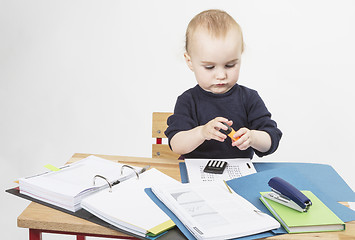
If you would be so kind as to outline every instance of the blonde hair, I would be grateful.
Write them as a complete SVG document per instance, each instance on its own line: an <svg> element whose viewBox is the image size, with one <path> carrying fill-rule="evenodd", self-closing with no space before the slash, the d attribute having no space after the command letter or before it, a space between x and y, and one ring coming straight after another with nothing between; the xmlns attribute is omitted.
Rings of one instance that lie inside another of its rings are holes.
<svg viewBox="0 0 355 240"><path fill-rule="evenodd" d="M230 29L235 28L240 32L242 44L242 53L244 49L244 43L241 28L237 22L227 13L224 11L216 9L210 9L212 10L207 10L200 13L193 18L188 25L186 32L185 50L188 54L189 50L190 41L194 33L198 29L204 29L208 31L213 37L225 37Z"/></svg>

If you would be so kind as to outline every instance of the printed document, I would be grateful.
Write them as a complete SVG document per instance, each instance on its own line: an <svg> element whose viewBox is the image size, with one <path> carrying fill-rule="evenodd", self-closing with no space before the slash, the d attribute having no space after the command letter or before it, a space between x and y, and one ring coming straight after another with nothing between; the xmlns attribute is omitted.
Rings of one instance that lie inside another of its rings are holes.
<svg viewBox="0 0 355 240"><path fill-rule="evenodd" d="M153 185L152 190L155 195L173 212L196 239L216 240L219 239L230 239L254 234L281 227L280 224L272 217L262 212L244 198L234 192L231 193L222 182L209 182L211 183L193 184L190 183L172 186Z"/></svg>
<svg viewBox="0 0 355 240"><path fill-rule="evenodd" d="M254 166L250 159L246 158L237 158L233 159L185 159L185 163L186 165L189 182L192 183L211 182L215 181L226 180L225 181L244 176L254 173L256 173ZM205 167L209 160L218 160L227 162L227 166L223 173L224 174L218 174L206 173L203 171Z"/></svg>

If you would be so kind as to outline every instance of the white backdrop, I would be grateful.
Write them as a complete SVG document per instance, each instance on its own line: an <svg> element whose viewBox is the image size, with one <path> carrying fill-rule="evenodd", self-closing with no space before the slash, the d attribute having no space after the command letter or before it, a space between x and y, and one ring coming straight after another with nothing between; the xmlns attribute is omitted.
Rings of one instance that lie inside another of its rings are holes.
<svg viewBox="0 0 355 240"><path fill-rule="evenodd" d="M172 111L178 95L196 84L193 73L186 66L183 59L184 35L187 24L194 15L203 10L214 8L226 10L239 22L243 30L246 44L239 83L258 90L284 134L277 152L258 161L298 161L331 164L355 190L354 167L354 156L350 153L354 150L355 122L354 105L355 55L355 2L350 0L324 1L261 1L166 1L162 0L138 1L52 1L48 0L12 1L0 0L0 143L1 177L1 230L6 229L4 239L26 239L27 231L16 227L16 218L29 203L8 194L4 190L14 186L13 180L42 171L45 164L62 165L76 152L151 157L151 117L153 111ZM46 236L45 239L65 239L57 236Z"/></svg>

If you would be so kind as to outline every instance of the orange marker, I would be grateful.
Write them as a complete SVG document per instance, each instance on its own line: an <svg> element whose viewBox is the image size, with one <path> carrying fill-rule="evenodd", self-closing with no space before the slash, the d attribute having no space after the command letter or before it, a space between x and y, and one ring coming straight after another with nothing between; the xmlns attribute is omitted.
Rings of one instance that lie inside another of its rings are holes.
<svg viewBox="0 0 355 240"><path fill-rule="evenodd" d="M221 132L225 134L231 138L233 142L238 140L240 137L235 138L233 137L236 132L233 128L230 127L227 123L223 122L221 123L228 127L228 129L226 130L220 129Z"/></svg>

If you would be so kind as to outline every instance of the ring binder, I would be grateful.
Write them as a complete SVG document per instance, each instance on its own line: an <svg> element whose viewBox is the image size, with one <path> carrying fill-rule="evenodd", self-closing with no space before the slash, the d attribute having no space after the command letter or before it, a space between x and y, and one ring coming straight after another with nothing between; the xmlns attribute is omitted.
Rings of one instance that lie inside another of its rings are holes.
<svg viewBox="0 0 355 240"><path fill-rule="evenodd" d="M125 171L123 175L120 175L121 168L124 164L119 163L91 155L88 157L76 162L62 166L60 171L48 171L32 176L19 179L19 187L20 193L48 203L72 212L76 212L82 208L80 204L82 199L101 190L114 193L114 186L131 178L136 178L136 173L129 170ZM142 167L134 166L132 167L140 174L147 170L149 166Z"/></svg>
<svg viewBox="0 0 355 240"><path fill-rule="evenodd" d="M95 181L97 177L99 177L105 180L108 184L110 188L109 192L112 192L112 184L108 181L106 177L99 175L95 175L93 179L93 185L95 185Z"/></svg>
<svg viewBox="0 0 355 240"><path fill-rule="evenodd" d="M107 178L101 175L95 175L93 179L93 185L95 185L95 181L97 177L99 177L105 180L109 186L110 188L109 192L112 192L112 187L115 185L120 183L122 181L118 180L114 181L115 182L110 183ZM145 171L150 167L148 166L145 167L139 172L133 167L129 165L122 165L121 170L121 175L123 175L123 168L125 167L129 168L135 172L137 179L138 181L139 179L139 174L144 172Z"/></svg>
<svg viewBox="0 0 355 240"><path fill-rule="evenodd" d="M136 173L137 179L138 181L139 179L139 174L136 170L136 168L135 170L132 166L126 165L122 165L121 170L121 176L123 173L123 168L126 167L131 169Z"/></svg>

